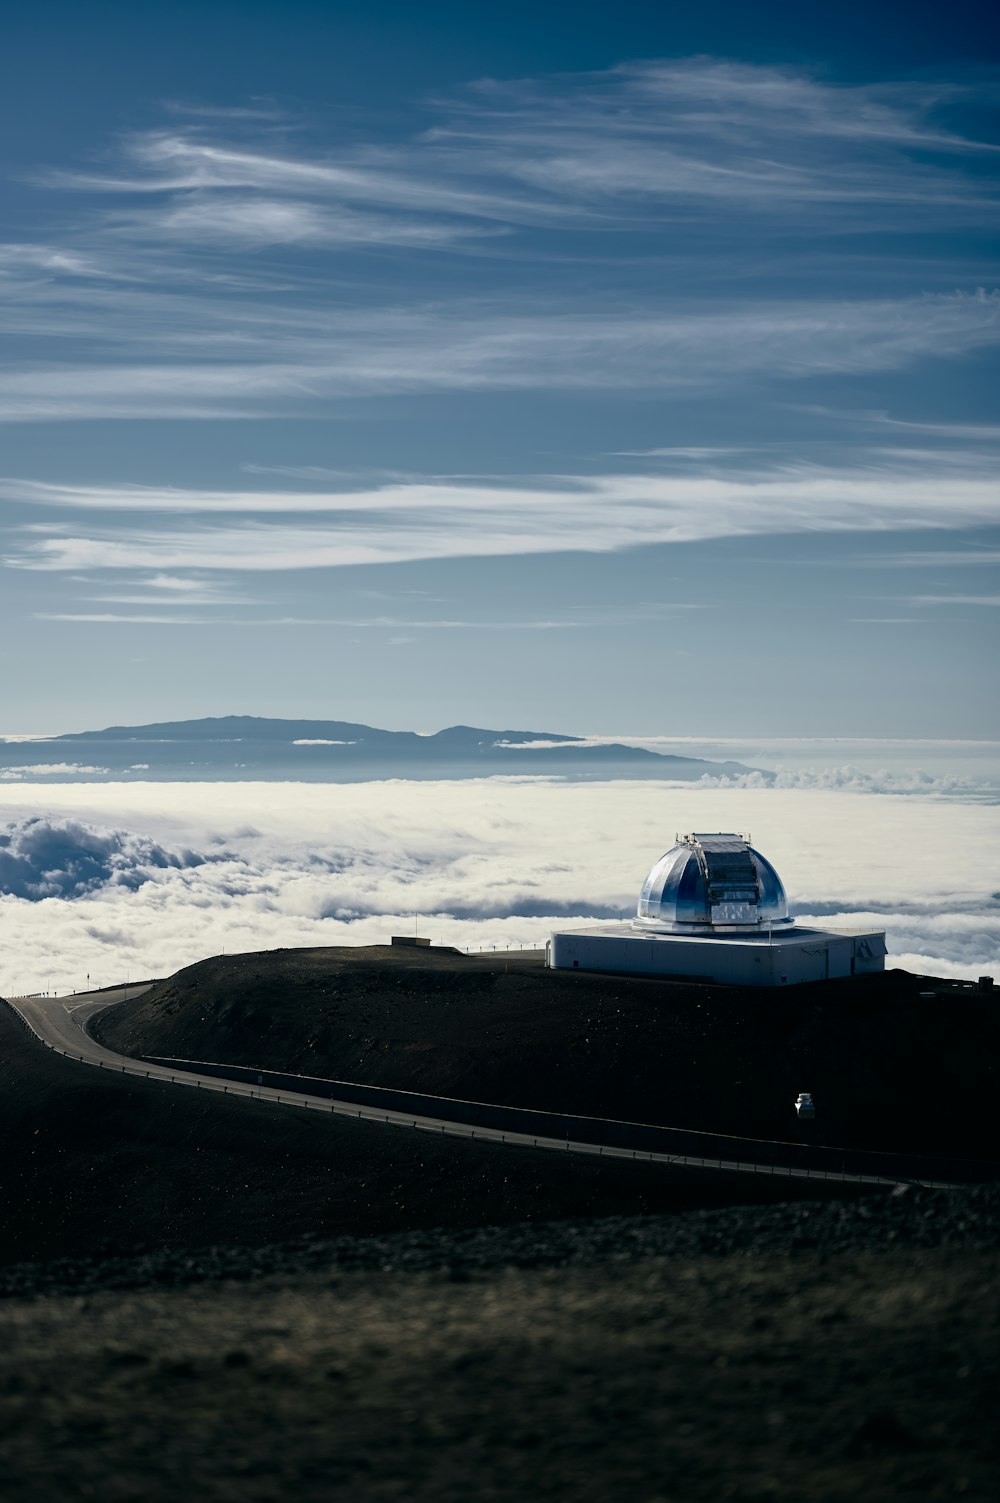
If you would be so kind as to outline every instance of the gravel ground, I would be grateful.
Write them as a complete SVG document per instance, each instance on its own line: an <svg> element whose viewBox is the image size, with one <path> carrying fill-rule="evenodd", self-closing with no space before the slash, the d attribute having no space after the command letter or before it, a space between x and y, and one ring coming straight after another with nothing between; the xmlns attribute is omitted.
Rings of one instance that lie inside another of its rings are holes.
<svg viewBox="0 0 1000 1503"><path fill-rule="evenodd" d="M308 1238L264 1247L211 1247L195 1250L164 1250L133 1257L59 1259L0 1267L0 1297L23 1300L48 1295L185 1286L203 1282L245 1281L267 1276L291 1277L320 1271L441 1272L458 1277L512 1268L535 1269L623 1264L648 1258L741 1257L752 1259L811 1252L826 1258L881 1249L993 1251L1000 1240L1000 1182L953 1191L903 1187L851 1201L795 1202L769 1206L743 1206L652 1217L613 1217L453 1229L434 1229L371 1237Z"/></svg>
<svg viewBox="0 0 1000 1503"><path fill-rule="evenodd" d="M276 1255L281 1270L243 1284L207 1281L181 1288L8 1300L0 1308L0 1496L26 1503L98 1498L103 1503L174 1503L180 1495L215 1503L327 1503L331 1499L383 1503L665 1503L669 1499L766 1503L881 1503L904 1498L994 1500L1000 1477L995 1421L998 1392L998 1254L965 1246L919 1247L920 1239L986 1241L987 1207L896 1200L879 1223L884 1245L841 1207L796 1207L794 1223L819 1244L770 1251L792 1231L776 1209L771 1232L755 1213L738 1254L725 1251L739 1233L725 1214L679 1218L673 1234L663 1225L541 1228L426 1239L386 1238L351 1257L346 1247ZM693 1255L682 1248L698 1242L715 1250Z"/></svg>

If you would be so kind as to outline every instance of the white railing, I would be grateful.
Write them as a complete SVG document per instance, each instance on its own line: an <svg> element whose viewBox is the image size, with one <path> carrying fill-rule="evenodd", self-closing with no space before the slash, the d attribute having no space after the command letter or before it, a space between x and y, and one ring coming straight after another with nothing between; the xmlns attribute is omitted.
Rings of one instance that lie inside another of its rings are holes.
<svg viewBox="0 0 1000 1503"><path fill-rule="evenodd" d="M543 954L545 949L545 942L541 944L528 943L524 944L501 943L476 947L465 947L461 952L467 955L488 954L525 953L523 952Z"/></svg>

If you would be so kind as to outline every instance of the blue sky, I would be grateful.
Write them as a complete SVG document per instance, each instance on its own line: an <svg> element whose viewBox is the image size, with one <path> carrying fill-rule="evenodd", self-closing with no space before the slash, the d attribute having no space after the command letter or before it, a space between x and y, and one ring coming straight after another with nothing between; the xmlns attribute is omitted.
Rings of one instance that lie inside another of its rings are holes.
<svg viewBox="0 0 1000 1503"><path fill-rule="evenodd" d="M559 5L60 4L5 6L3 226L0 230L1 731L46 731L211 713L317 714L427 730L454 722L647 735L997 736L999 278L997 273L998 57L980 5Z"/></svg>

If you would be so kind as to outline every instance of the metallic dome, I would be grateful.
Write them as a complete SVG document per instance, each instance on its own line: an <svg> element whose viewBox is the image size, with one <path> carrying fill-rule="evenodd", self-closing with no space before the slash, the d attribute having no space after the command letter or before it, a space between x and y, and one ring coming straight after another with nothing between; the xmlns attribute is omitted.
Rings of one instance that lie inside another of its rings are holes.
<svg viewBox="0 0 1000 1503"><path fill-rule="evenodd" d="M692 834L683 836L651 869L641 889L634 927L679 933L748 932L764 926L790 925L785 890L772 865L741 836L734 834Z"/></svg>

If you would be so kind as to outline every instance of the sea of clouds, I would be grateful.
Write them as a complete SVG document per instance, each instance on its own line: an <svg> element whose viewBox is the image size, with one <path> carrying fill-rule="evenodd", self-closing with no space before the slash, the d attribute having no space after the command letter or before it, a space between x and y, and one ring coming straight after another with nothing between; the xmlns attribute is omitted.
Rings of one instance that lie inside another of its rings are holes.
<svg viewBox="0 0 1000 1503"><path fill-rule="evenodd" d="M553 926L616 918L632 910L645 870L681 831L746 831L780 870L796 915L834 927L886 927L891 964L930 974L968 978L1000 970L1000 807L912 792L909 797L837 787L732 787L633 781L577 782L531 776L434 782L387 781L362 784L230 783L6 785L0 792L0 994L72 990L172 972L207 955L288 946L385 943L392 933L418 931L435 941L473 948L541 943Z"/></svg>

